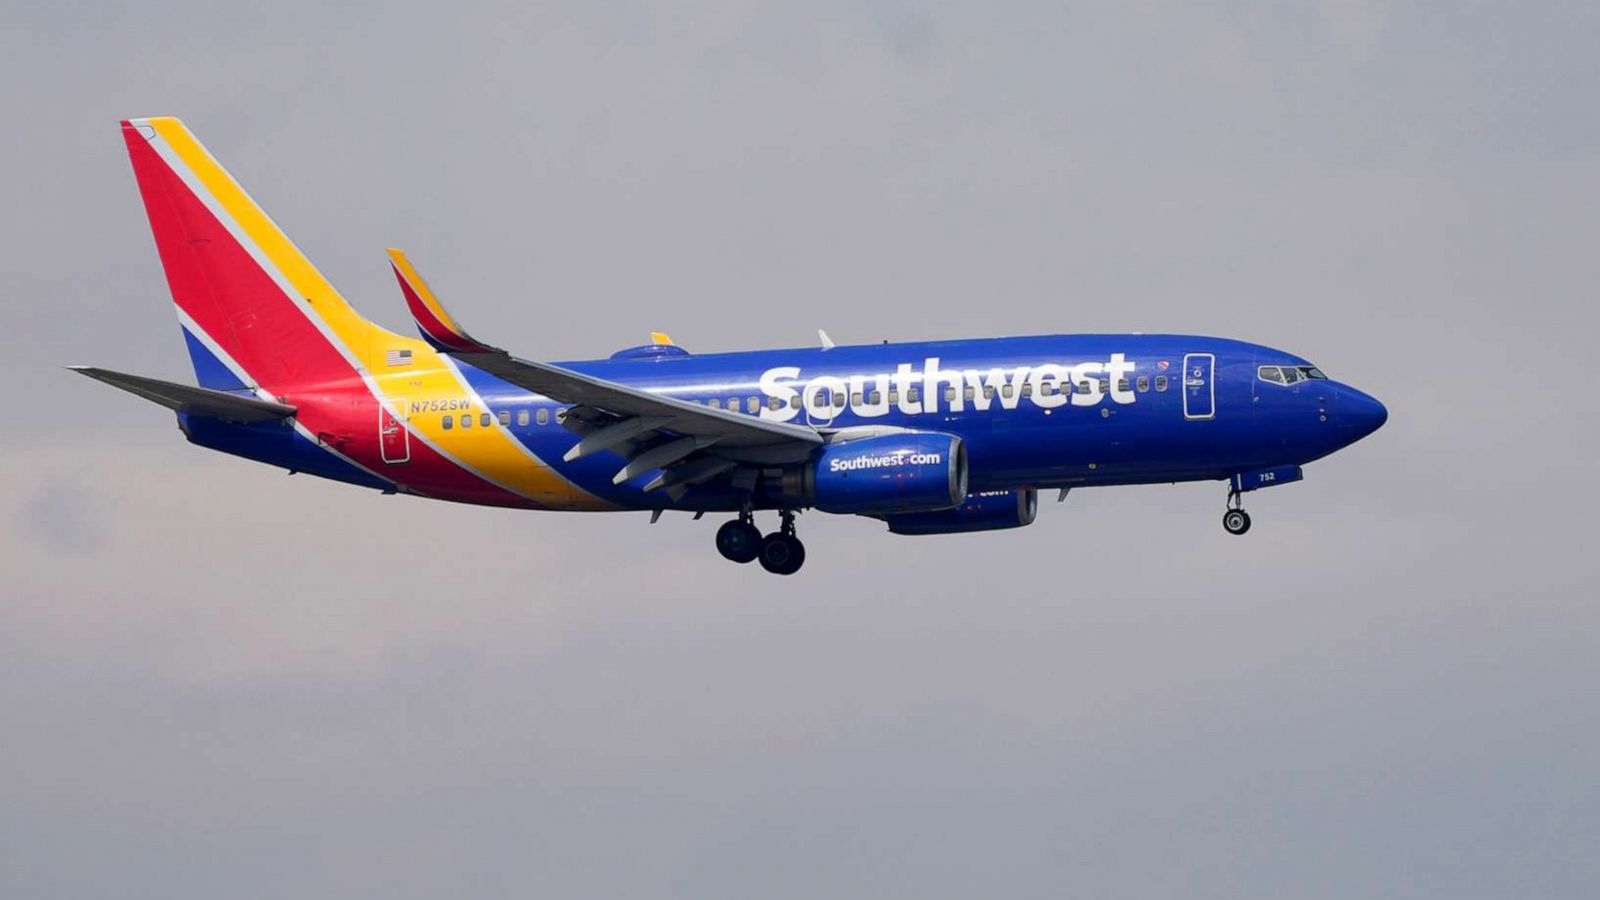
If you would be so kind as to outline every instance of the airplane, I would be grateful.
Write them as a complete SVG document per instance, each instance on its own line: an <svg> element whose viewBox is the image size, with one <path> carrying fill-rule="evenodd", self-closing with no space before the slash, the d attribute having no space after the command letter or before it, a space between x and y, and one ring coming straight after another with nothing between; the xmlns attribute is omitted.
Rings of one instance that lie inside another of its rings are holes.
<svg viewBox="0 0 1600 900"><path fill-rule="evenodd" d="M120 125L199 386L86 367L74 370L172 409L187 440L202 447L388 494L537 510L685 512L731 514L715 532L721 556L786 576L806 561L795 518L805 510L877 518L893 534L923 536L1017 528L1035 522L1040 491L1090 487L1214 480L1228 483L1223 528L1239 536L1251 528L1243 494L1299 481L1306 465L1366 437L1384 424L1388 412L1376 398L1332 379L1303 357L1240 340L1171 334L1073 334L844 346L819 333L819 347L693 354L663 334L602 359L551 363L524 359L474 337L448 312L402 251L389 250L390 265L421 338L392 333L359 315L177 118L124 119ZM756 512L777 512L779 528L763 536Z"/></svg>

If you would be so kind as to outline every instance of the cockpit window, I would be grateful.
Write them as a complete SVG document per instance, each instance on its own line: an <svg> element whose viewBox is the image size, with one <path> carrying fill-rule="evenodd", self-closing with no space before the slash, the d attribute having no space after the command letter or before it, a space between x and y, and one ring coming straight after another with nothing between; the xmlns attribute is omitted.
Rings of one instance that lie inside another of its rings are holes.
<svg viewBox="0 0 1600 900"><path fill-rule="evenodd" d="M1327 380L1327 376L1314 366L1259 366L1258 375L1261 380L1280 385L1290 385L1309 380Z"/></svg>

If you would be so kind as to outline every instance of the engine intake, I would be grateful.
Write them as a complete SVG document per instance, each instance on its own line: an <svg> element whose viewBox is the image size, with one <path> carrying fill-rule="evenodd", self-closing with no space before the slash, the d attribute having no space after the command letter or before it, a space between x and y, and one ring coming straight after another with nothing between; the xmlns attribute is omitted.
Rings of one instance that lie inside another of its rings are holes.
<svg viewBox="0 0 1600 900"><path fill-rule="evenodd" d="M783 492L786 497L827 512L878 515L946 510L959 504L966 493L968 466L964 442L955 435L926 432L907 432L862 439L824 446L812 463L784 470Z"/></svg>

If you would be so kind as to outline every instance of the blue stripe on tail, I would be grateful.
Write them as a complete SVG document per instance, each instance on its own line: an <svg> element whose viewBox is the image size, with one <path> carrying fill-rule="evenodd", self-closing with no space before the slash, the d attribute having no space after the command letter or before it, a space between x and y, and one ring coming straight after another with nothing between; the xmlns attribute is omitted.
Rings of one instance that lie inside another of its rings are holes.
<svg viewBox="0 0 1600 900"><path fill-rule="evenodd" d="M214 354L187 329L182 328L199 386L226 391L249 391L248 387Z"/></svg>

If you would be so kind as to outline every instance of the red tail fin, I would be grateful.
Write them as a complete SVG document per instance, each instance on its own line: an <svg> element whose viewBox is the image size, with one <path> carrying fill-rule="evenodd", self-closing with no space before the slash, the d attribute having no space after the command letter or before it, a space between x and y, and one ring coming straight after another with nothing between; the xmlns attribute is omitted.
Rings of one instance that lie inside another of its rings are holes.
<svg viewBox="0 0 1600 900"><path fill-rule="evenodd" d="M350 380L369 368L374 345L400 339L359 316L177 118L124 120L122 131L179 317L189 337L201 383L214 387L245 386L282 394L287 387ZM221 384L231 376L239 384Z"/></svg>

